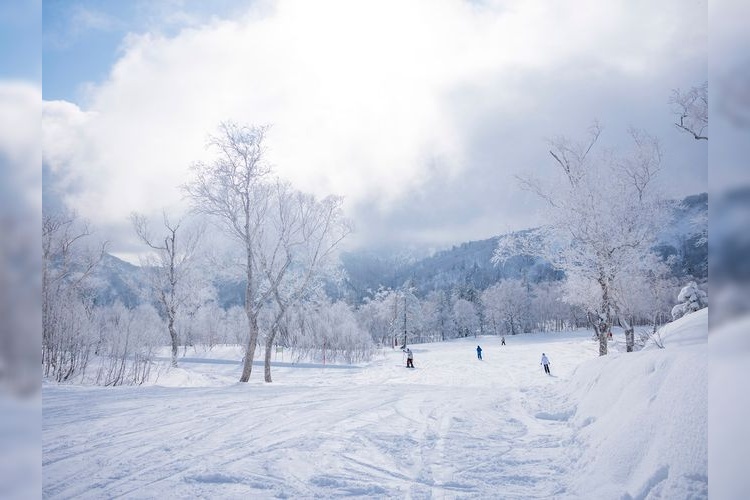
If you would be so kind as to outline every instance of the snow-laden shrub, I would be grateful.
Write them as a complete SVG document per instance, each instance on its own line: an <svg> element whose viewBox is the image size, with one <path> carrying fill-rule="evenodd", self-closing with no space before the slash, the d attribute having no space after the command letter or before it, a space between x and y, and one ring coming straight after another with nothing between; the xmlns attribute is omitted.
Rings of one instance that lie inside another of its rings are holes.
<svg viewBox="0 0 750 500"><path fill-rule="evenodd" d="M678 304L673 307L671 312L673 320L678 319L685 315L699 310L708 306L708 300L706 292L699 289L697 284L693 281L692 281L682 288L678 296Z"/></svg>
<svg viewBox="0 0 750 500"><path fill-rule="evenodd" d="M296 308L288 314L282 330L286 330L285 343L296 352L297 360L310 359L318 361L335 362L342 360L348 363L354 363L371 360L374 344L369 333L359 325L353 309L343 301L333 302L324 300Z"/></svg>
<svg viewBox="0 0 750 500"><path fill-rule="evenodd" d="M89 298L84 297L71 287L60 287L56 288L56 294L45 293L44 302L42 358L43 378L60 382L66 382L85 372L96 341L96 330L93 317L94 308Z"/></svg>
<svg viewBox="0 0 750 500"><path fill-rule="evenodd" d="M156 349L163 345L164 324L157 311L151 305L142 305L130 310L119 302L109 306L96 309L99 337L96 347L97 365L94 381L97 385L111 386L124 385L139 385L148 380Z"/></svg>

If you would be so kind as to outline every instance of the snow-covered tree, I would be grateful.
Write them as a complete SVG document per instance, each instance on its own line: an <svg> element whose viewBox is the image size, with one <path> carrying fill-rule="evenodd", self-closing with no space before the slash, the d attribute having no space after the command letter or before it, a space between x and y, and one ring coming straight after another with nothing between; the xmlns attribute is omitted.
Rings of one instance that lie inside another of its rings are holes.
<svg viewBox="0 0 750 500"><path fill-rule="evenodd" d="M664 317L668 312L674 285L673 279L669 275L669 269L667 264L654 254L644 255L644 260L628 272L621 273L613 287L614 302L617 313L617 321L624 330L626 338L626 347L631 351L634 340L634 329L636 324L651 324L654 333L664 321Z"/></svg>
<svg viewBox="0 0 750 500"><path fill-rule="evenodd" d="M677 128L691 135L697 140L708 140L708 82L704 82L703 84L696 87L692 87L689 91L684 92L679 89L674 89L669 100L673 113L677 118L675 125Z"/></svg>
<svg viewBox="0 0 750 500"><path fill-rule="evenodd" d="M529 177L520 179L523 186L538 195L547 204L546 225L535 232L516 235L523 254L540 256L566 273L568 286L574 286L566 295L573 304L586 308L592 315L599 340L599 355L607 355L607 336L616 315L615 286L628 281L620 278L634 271L653 250L657 232L666 223L668 211L653 183L660 169L661 155L658 140L642 132L632 129L633 149L625 155L617 155L612 152L594 150L603 129L596 123L591 129L587 140L578 144L562 137L552 141L550 153L558 167L559 178L547 183ZM495 262L503 262L510 257L507 244L495 253ZM628 338L628 349L632 350L634 339Z"/></svg>
<svg viewBox="0 0 750 500"><path fill-rule="evenodd" d="M466 299L458 298L453 305L454 323L459 337L466 337L470 335L476 336L479 329L479 319L476 304Z"/></svg>
<svg viewBox="0 0 750 500"><path fill-rule="evenodd" d="M393 347L399 345L403 346L420 331L422 324L421 314L422 310L420 300L416 297L414 288L407 282L404 286L396 290L381 288L372 298L365 301L358 313L360 324L371 332L374 340L384 345L389 345Z"/></svg>
<svg viewBox="0 0 750 500"><path fill-rule="evenodd" d="M423 328L427 331L436 335L436 340L444 341L452 336L451 333L454 329L454 322L452 305L450 295L442 290L434 290L429 293L425 300L426 306L423 306L424 316Z"/></svg>
<svg viewBox="0 0 750 500"><path fill-rule="evenodd" d="M74 214L44 212L42 222L42 364L44 376L60 381L67 380L85 368L92 343L91 319L94 302L88 288L92 274L106 252L106 243L96 246L89 246L92 235L89 225Z"/></svg>
<svg viewBox="0 0 750 500"><path fill-rule="evenodd" d="M485 306L487 318L495 334L509 334L514 335L523 332L528 322L528 316L530 304L526 286L519 280L510 279L501 281L485 290L482 295L482 301Z"/></svg>
<svg viewBox="0 0 750 500"><path fill-rule="evenodd" d="M248 319L248 335L241 382L248 382L260 333L258 322L261 311L273 301L276 319L270 323L268 333L265 338L265 381L270 382L270 351L278 331L278 326L288 307L308 292L331 260L335 247L351 230L341 211L342 199L331 197L320 200L292 189L289 184L280 181L270 182L268 178L271 170L264 160L264 140L267 127L248 127L224 122L220 127L220 135L211 138L210 145L217 151L217 157L211 162L194 164L195 179L184 187L192 199L196 211L216 217L225 229L240 245L243 251L242 267L245 280L245 308Z"/></svg>
<svg viewBox="0 0 750 500"><path fill-rule="evenodd" d="M95 312L95 319L99 336L96 352L99 360L94 378L96 384L108 386L129 385L139 385L148 380L156 348L161 344L160 339L163 335L164 323L157 312L151 305L145 304L130 310L117 301L114 305L97 308Z"/></svg>
<svg viewBox="0 0 750 500"><path fill-rule="evenodd" d="M680 290L677 298L678 304L673 307L671 313L673 320L676 320L685 315L699 310L708 306L708 298L706 292L700 289L695 281L691 281Z"/></svg>
<svg viewBox="0 0 750 500"><path fill-rule="evenodd" d="M249 330L248 325L248 319L244 307L234 306L226 310L225 314L223 316L224 319L222 323L223 327L223 337L227 339L228 342L234 342L239 345L247 345L247 335Z"/></svg>
<svg viewBox="0 0 750 500"><path fill-rule="evenodd" d="M392 302L397 299L390 297L393 292L389 289L385 289L381 288L371 297L366 298L357 311L358 322L362 328L369 332L373 340L383 346L395 347L396 343L393 334L394 322Z"/></svg>
<svg viewBox="0 0 750 500"><path fill-rule="evenodd" d="M372 354L373 342L369 333L359 325L355 311L343 301L332 302L324 296L317 300L294 304L283 318L279 328L285 332L286 344L296 351L298 359L309 357L317 361L332 362L342 359L349 363L369 360Z"/></svg>
<svg viewBox="0 0 750 500"><path fill-rule="evenodd" d="M241 332L235 332L234 328L238 324L246 324L246 318L239 323L230 318L230 314L241 308L233 307L226 311L216 302L216 290L213 285L201 280L200 285L192 287L192 291L188 296L189 301L185 302L182 313L177 316L175 325L178 335L182 342L184 353L189 347L201 344L211 348L218 344L243 343L236 339L238 334L242 339L247 332L246 326Z"/></svg>
<svg viewBox="0 0 750 500"><path fill-rule="evenodd" d="M164 210L163 215L163 232L159 237L152 234L147 218L143 215L136 213L131 214L131 221L138 237L151 249L151 253L141 258L141 264L148 274L152 293L165 319L171 345L172 358L171 363L173 367L177 366L179 339L176 324L176 320L190 300L190 296L194 289L189 281L196 278L193 270L195 257L202 233L202 228L186 226L184 217L172 223Z"/></svg>
<svg viewBox="0 0 750 500"><path fill-rule="evenodd" d="M533 285L528 315L532 330L543 331L560 331L583 326L585 316L580 307L572 305L563 299L564 287L563 283L555 281L556 282L543 282Z"/></svg>
<svg viewBox="0 0 750 500"><path fill-rule="evenodd" d="M398 315L397 323L394 326L396 330L402 337L401 347L405 348L409 339L413 339L421 329L422 325L422 321L420 301L416 295L416 290L411 281L409 280L397 291L396 308Z"/></svg>
<svg viewBox="0 0 750 500"><path fill-rule="evenodd" d="M248 320L248 333L243 368L239 382L247 382L250 376L259 334L258 318L262 305L269 297L267 289L265 295L261 294L258 257L256 253L257 233L267 222L269 190L264 182L271 170L265 159L265 146L264 142L267 126L243 126L226 122L220 125L219 134L210 138L209 145L217 155L211 162L199 162L193 165L194 179L183 187L192 201L194 209L198 212L214 217L234 240L241 246L243 253L243 269L245 281L245 310Z"/></svg>
<svg viewBox="0 0 750 500"><path fill-rule="evenodd" d="M265 339L265 366L264 377L266 382L271 382L271 357L273 344L278 333L281 322L289 307L314 293L316 288L322 285L321 279L332 272L336 248L351 231L351 223L343 215L342 198L330 196L322 200L295 190L287 183L278 181L269 187L269 194L266 198L268 205L265 223L258 227L253 246L262 280L261 287L273 300L275 314Z"/></svg>

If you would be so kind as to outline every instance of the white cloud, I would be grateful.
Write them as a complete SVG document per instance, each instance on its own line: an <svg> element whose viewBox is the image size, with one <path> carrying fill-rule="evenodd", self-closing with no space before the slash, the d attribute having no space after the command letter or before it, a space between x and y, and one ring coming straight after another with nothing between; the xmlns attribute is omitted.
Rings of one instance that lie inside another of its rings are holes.
<svg viewBox="0 0 750 500"><path fill-rule="evenodd" d="M244 16L189 28L170 38L152 34L128 37L107 81L92 87L81 107L63 103L45 103L45 160L71 183L67 201L82 214L101 224L121 222L131 210L154 211L181 203L178 186L187 179L189 163L206 157L205 139L222 119L254 124L270 123L269 155L278 172L303 188L322 194L332 192L345 195L350 206L368 206L385 213L433 178L454 178L472 168L471 137L487 110L516 117L551 99L533 94L525 75L580 81L611 79L646 79L664 69L665 61L700 56L701 49L685 50L678 27L706 38L700 15L679 10L680 1L655 7L650 3L581 1L573 4L526 1L472 3L454 0L360 2L285 0L259 3ZM585 121L602 114L584 109ZM456 99L466 91L476 97Z"/></svg>
<svg viewBox="0 0 750 500"><path fill-rule="evenodd" d="M38 85L24 81L16 81L0 80L0 180L0 209L6 216L9 211L40 212L41 204L40 192L41 180L41 173L39 169L39 162L41 154L40 127L41 105L41 90Z"/></svg>

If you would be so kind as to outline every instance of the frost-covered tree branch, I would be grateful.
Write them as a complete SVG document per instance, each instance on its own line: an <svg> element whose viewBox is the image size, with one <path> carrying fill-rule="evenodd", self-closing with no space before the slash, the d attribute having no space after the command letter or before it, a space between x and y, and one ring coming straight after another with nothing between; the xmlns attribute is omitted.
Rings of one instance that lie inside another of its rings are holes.
<svg viewBox="0 0 750 500"><path fill-rule="evenodd" d="M697 140L708 140L708 82L704 82L701 86L693 87L688 91L683 92L679 89L674 89L669 100L673 112L677 119L675 126L679 129L690 134Z"/></svg>

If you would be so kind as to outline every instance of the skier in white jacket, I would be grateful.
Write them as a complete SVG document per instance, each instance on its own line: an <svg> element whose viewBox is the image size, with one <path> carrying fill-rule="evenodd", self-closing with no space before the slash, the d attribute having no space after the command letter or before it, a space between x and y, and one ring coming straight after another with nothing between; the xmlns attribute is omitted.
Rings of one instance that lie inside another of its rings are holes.
<svg viewBox="0 0 750 500"><path fill-rule="evenodd" d="M406 348L405 352L407 356L407 363L406 367L409 368L414 368L413 361L413 354L410 348Z"/></svg>
<svg viewBox="0 0 750 500"><path fill-rule="evenodd" d="M548 358L545 353L542 354L541 363L544 368L546 374L551 375L549 367L550 363L549 359Z"/></svg>

